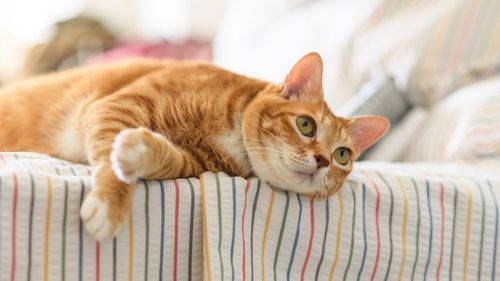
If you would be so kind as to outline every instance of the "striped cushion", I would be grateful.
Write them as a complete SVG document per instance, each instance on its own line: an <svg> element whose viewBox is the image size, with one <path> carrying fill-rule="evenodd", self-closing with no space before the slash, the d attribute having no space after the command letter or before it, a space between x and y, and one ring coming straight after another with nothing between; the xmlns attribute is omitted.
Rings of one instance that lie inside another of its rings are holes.
<svg viewBox="0 0 500 281"><path fill-rule="evenodd" d="M85 195L90 191L90 172L87 166L74 164L37 154L19 153L0 153L0 280L107 280L201 280L203 275L202 268L202 247L201 216L199 184L197 179L140 183L136 190L133 203L134 209L123 232L113 240L98 243L84 231L79 215L79 208Z"/></svg>
<svg viewBox="0 0 500 281"><path fill-rule="evenodd" d="M328 199L318 200L274 190L256 179L245 180L222 175L204 174L201 180L204 221L205 280L441 280L492 280L500 278L499 219L500 189L500 159L491 159L478 163L436 164L405 164L359 163L340 192Z"/></svg>
<svg viewBox="0 0 500 281"><path fill-rule="evenodd" d="M407 149L405 157L406 161L426 161L467 159L493 155L500 155L500 114L500 75L496 77L462 88L451 95L433 109L421 127L418 134L413 137L413 141Z"/></svg>
<svg viewBox="0 0 500 281"><path fill-rule="evenodd" d="M354 36L348 49L350 53L346 57L344 78L351 82L350 87L355 89L373 77L379 76L381 72L396 79L398 86L407 93L412 101L421 105L432 105L456 88L500 72L500 10L500 1L490 0L382 0L369 18Z"/></svg>
<svg viewBox="0 0 500 281"><path fill-rule="evenodd" d="M469 163L412 165L408 164L358 163L342 191L326 200L313 200L290 193L275 191L256 179L231 178L221 174L204 173L200 179L141 182L135 192L133 211L123 232L114 240L98 243L85 233L78 215L80 203L90 188L89 168L37 154L25 153L0 153L0 280L218 280L241 279L245 280L284 279L289 276L291 280L340 279L351 280L355 278L379 280L386 276L391 280L427 277L430 281L436 277L459 279L465 276L472 280L500 278L498 240L500 189L500 159L491 158Z"/></svg>

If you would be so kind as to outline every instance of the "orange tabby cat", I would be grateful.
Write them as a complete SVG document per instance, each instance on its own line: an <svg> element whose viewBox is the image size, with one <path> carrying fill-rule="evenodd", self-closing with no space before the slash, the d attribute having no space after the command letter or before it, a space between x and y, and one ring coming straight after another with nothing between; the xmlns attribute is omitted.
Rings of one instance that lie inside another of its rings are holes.
<svg viewBox="0 0 500 281"><path fill-rule="evenodd" d="M346 119L337 117L331 112L323 99L322 80L322 61L318 54L312 53L302 58L292 69L282 84L278 85L241 76L205 63L168 62L140 60L117 64L89 67L48 75L14 84L0 91L0 151L35 151L76 162L88 163L93 166L94 187L83 203L81 215L88 232L98 239L110 238L116 234L130 211L132 191L138 178L153 179L179 178L196 176L205 171L222 171L231 175L255 175L274 186L300 193L326 197L339 189L351 170L353 160L388 131L389 123L384 117L368 116Z"/></svg>

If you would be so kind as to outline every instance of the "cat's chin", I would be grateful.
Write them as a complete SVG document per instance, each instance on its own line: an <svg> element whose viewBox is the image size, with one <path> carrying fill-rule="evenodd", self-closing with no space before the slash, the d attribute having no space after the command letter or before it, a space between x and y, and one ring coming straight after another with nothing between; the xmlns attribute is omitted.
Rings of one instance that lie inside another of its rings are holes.
<svg viewBox="0 0 500 281"><path fill-rule="evenodd" d="M318 180L320 176L317 172L315 173L308 173L298 172L291 170L286 169L286 176L279 179L274 177L259 177L262 179L270 186L275 189L284 190L294 192L305 195L313 195L317 193L322 189L320 185L321 180Z"/></svg>
<svg viewBox="0 0 500 281"><path fill-rule="evenodd" d="M308 182L312 184L313 184L317 176L317 172L309 173L297 171L292 171L293 174L302 181L307 183Z"/></svg>

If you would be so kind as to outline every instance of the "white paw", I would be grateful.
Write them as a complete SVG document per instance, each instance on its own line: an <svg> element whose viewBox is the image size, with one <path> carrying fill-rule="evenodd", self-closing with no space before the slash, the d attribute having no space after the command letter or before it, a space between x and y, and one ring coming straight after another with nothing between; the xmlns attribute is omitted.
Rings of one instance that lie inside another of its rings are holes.
<svg viewBox="0 0 500 281"><path fill-rule="evenodd" d="M147 151L147 146L142 141L141 137L144 129L126 129L118 134L113 144L110 158L113 170L119 180L126 183L130 183L134 182L143 175L144 165L146 164L143 159Z"/></svg>
<svg viewBox="0 0 500 281"><path fill-rule="evenodd" d="M87 232L89 233L98 240L104 240L102 239L112 238L115 234L119 232L120 226L114 227L112 222L109 218L108 213L108 208L107 204L97 197L91 193L85 199L81 208L80 214Z"/></svg>

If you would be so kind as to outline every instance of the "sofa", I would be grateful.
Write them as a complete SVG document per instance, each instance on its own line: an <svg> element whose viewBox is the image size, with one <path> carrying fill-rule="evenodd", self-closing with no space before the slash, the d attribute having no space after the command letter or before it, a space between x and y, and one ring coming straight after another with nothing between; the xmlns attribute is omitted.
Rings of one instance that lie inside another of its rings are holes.
<svg viewBox="0 0 500 281"><path fill-rule="evenodd" d="M500 8L498 1L476 0L416 1L379 0L368 4L364 1L256 1L230 0L214 48L214 62L244 74L277 81L295 59L312 50L319 51L325 60L325 98L338 115L383 114L392 121L393 129L357 163L340 191L328 198L315 199L272 188L257 178L230 177L222 173L204 173L198 178L139 182L133 201L133 209L123 230L115 239L97 242L85 232L78 210L91 187L91 167L35 153L21 152L0 153L0 280L493 280L500 279L499 213L500 209L500 31L497 26Z"/></svg>

